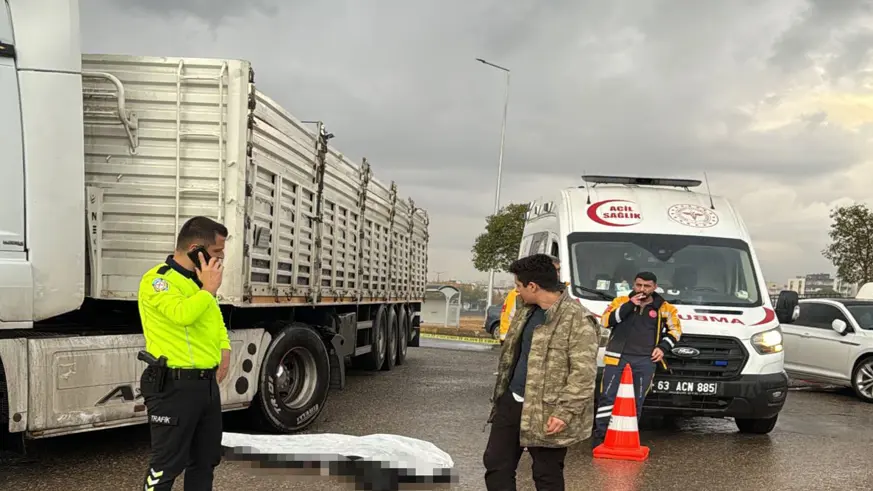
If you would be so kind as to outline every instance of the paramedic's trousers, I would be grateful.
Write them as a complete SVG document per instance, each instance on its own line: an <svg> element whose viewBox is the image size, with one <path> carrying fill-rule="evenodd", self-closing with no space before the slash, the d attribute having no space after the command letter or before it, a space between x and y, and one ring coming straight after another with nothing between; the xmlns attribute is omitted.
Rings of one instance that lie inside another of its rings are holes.
<svg viewBox="0 0 873 491"><path fill-rule="evenodd" d="M594 442L602 441L605 437L612 413L615 400L625 365L630 364L632 370L634 393L636 400L636 408L638 421L642 414L642 406L646 395L651 386L656 366L650 356L622 355L617 366L605 366L602 379L602 389L598 399L598 407L595 416Z"/></svg>
<svg viewBox="0 0 873 491"><path fill-rule="evenodd" d="M155 394L148 383L141 383L142 391L147 408L151 435L151 458L146 473L144 491L170 491L176 478L185 470L184 491L205 491L212 490L214 468L221 462L222 419L219 390L215 376L216 370L171 369L160 392Z"/></svg>
<svg viewBox="0 0 873 491"><path fill-rule="evenodd" d="M508 389L497 401L496 413L492 422L490 437L483 458L486 470L485 483L487 491L516 491L516 470L524 449L520 445L520 427L522 403L515 400ZM532 472L537 491L564 491L564 460L568 448L527 447L533 461Z"/></svg>

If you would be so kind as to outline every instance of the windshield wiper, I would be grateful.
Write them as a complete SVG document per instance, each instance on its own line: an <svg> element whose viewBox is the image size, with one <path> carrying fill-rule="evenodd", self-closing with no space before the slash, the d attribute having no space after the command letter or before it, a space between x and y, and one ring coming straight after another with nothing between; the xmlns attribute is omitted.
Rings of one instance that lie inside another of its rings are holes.
<svg viewBox="0 0 873 491"><path fill-rule="evenodd" d="M610 294L603 291L579 285L574 285L574 288L584 292L596 295L600 297L609 301L614 300L615 296Z"/></svg>

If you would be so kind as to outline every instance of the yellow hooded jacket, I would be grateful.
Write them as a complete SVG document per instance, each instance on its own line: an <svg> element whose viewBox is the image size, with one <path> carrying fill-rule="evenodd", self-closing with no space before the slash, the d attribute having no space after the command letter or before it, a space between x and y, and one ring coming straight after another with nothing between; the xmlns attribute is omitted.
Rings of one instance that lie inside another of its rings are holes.
<svg viewBox="0 0 873 491"><path fill-rule="evenodd" d="M499 329L500 340L504 341L510 324L517 309L518 292L514 287L507 295L504 301L501 314Z"/></svg>

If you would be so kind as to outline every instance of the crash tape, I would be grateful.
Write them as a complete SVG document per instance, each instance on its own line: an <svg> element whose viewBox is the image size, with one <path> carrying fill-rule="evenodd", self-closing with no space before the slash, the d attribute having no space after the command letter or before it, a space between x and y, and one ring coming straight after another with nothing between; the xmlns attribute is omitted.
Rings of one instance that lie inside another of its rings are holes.
<svg viewBox="0 0 873 491"><path fill-rule="evenodd" d="M438 334L421 333L420 336L423 338L440 339L454 341L478 343L479 344L492 344L494 345L499 344L499 341L494 339L488 338L481 338L461 336L442 335Z"/></svg>

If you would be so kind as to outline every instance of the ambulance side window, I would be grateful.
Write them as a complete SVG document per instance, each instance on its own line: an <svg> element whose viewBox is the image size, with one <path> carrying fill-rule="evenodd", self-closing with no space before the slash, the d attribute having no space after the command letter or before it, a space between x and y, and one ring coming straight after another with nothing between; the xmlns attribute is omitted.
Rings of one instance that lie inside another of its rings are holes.
<svg viewBox="0 0 873 491"><path fill-rule="evenodd" d="M550 250L550 255L554 257L559 257L559 248L557 242L552 242L551 251Z"/></svg>
<svg viewBox="0 0 873 491"><path fill-rule="evenodd" d="M541 232L539 233L533 234L531 245L528 255L540 254L544 254L546 249L546 244L548 237L548 232Z"/></svg>
<svg viewBox="0 0 873 491"><path fill-rule="evenodd" d="M525 257L529 255L530 246L532 241L532 235L528 235L523 238L520 247L519 254L519 258Z"/></svg>

